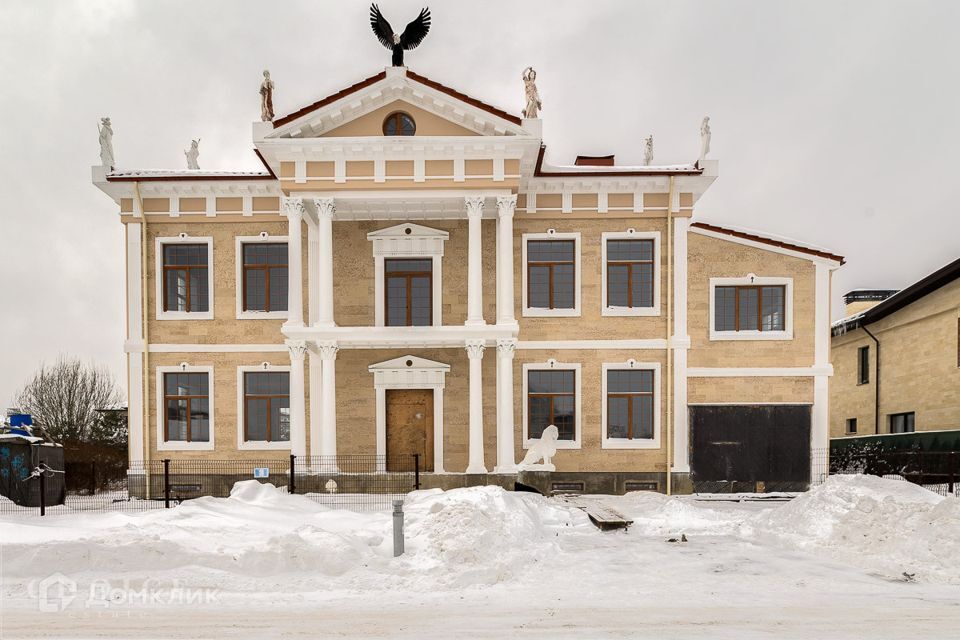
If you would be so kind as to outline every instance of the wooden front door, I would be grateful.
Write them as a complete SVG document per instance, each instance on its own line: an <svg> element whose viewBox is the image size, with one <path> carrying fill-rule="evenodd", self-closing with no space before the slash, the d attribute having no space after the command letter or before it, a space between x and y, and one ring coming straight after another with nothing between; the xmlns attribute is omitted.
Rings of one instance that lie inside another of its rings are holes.
<svg viewBox="0 0 960 640"><path fill-rule="evenodd" d="M409 471L413 469L413 454L420 454L420 471L434 471L433 391L428 389L398 389L386 391L386 450L388 471Z"/></svg>

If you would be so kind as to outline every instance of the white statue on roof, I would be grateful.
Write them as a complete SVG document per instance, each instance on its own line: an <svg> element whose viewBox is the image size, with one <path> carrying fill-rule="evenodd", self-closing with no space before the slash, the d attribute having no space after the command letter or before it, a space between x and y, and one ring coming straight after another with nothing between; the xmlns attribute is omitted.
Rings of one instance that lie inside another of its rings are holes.
<svg viewBox="0 0 960 640"><path fill-rule="evenodd" d="M542 103L535 83L536 79L536 71L531 67L527 67L523 72L522 77L525 88L525 106L523 113L523 118L538 118L538 111L542 109Z"/></svg>
<svg viewBox="0 0 960 640"><path fill-rule="evenodd" d="M559 433L558 428L554 425L550 425L543 430L540 440L533 441L524 458L517 466L518 470L524 471L525 470L532 471L536 470L545 471L555 471L555 466L551 461L557 450L557 442L559 438ZM542 459L542 463L538 462Z"/></svg>
<svg viewBox="0 0 960 640"><path fill-rule="evenodd" d="M101 165L109 171L114 169L115 163L112 141L113 135L111 121L109 117L103 117L98 127L99 133L100 155Z"/></svg>
<svg viewBox="0 0 960 640"><path fill-rule="evenodd" d="M710 149L711 131L709 122L710 120L709 116L705 116L702 121L701 128L701 148L698 165L702 166Z"/></svg>
<svg viewBox="0 0 960 640"><path fill-rule="evenodd" d="M644 166L650 166L652 162L653 158L653 135L648 135L645 139L644 162Z"/></svg>
<svg viewBox="0 0 960 640"><path fill-rule="evenodd" d="M199 138L191 141L191 146L189 150L184 151L187 162L187 168L190 170L198 170L199 168L198 161L199 151L198 147L200 140Z"/></svg>
<svg viewBox="0 0 960 640"><path fill-rule="evenodd" d="M263 70L263 80L261 84L259 92L261 97L261 118L263 122L272 122L274 118L274 113L272 97L275 85L271 79L269 70Z"/></svg>

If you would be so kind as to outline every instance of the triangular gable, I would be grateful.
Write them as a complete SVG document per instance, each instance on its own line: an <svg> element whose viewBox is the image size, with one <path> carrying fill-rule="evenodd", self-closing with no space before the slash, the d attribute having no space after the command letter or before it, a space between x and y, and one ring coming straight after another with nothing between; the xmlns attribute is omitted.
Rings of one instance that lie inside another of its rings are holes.
<svg viewBox="0 0 960 640"><path fill-rule="evenodd" d="M445 240L450 236L448 232L412 223L404 223L368 233L367 240L381 239L408 238L412 237L442 239Z"/></svg>
<svg viewBox="0 0 960 640"><path fill-rule="evenodd" d="M445 120L475 135L526 135L520 118L401 67L391 67L385 71L320 100L289 115L276 119L267 138L313 138L331 134L336 129L347 132L346 125L399 101Z"/></svg>
<svg viewBox="0 0 960 640"><path fill-rule="evenodd" d="M419 107L404 100L395 100L366 114L349 121L332 129L321 133L319 137L350 137L383 136L383 122L391 114L399 111L408 114L416 124L416 135L423 136L480 136L480 132L463 126L433 112Z"/></svg>
<svg viewBox="0 0 960 640"><path fill-rule="evenodd" d="M406 355L368 366L368 371L372 373L380 371L411 371L415 370L424 371L449 372L451 366L446 364L411 355Z"/></svg>

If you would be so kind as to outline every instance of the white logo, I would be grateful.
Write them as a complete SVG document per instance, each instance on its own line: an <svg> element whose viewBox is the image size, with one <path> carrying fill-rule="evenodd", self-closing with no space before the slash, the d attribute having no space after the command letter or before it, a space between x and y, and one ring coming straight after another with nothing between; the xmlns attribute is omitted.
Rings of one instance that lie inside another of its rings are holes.
<svg viewBox="0 0 960 640"><path fill-rule="evenodd" d="M55 573L40 581L37 586L38 607L41 612L57 612L62 611L68 607L77 595L77 585L74 580L60 573Z"/></svg>

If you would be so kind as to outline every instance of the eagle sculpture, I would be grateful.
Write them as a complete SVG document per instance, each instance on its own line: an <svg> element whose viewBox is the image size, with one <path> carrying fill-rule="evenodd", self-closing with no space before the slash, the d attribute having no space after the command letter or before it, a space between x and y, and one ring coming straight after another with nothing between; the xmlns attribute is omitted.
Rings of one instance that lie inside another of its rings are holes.
<svg viewBox="0 0 960 640"><path fill-rule="evenodd" d="M403 51L416 48L423 40L429 31L431 19L429 8L422 9L418 17L408 24L401 35L394 33L388 21L384 18L376 4L372 4L370 10L370 19L371 27L380 42L387 48L392 50L392 65L396 67L403 66Z"/></svg>

